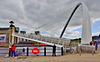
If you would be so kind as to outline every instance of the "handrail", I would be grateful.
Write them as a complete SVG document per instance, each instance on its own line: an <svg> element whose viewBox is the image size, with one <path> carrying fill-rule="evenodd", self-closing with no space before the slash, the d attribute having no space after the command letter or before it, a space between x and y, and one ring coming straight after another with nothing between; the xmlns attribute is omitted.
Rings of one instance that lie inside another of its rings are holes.
<svg viewBox="0 0 100 62"><path fill-rule="evenodd" d="M22 38L29 39L34 40L32 39L37 40L45 42L59 45L64 45L62 46L67 45L65 46L69 45L70 41L69 39L63 38L56 38L44 36L40 35L30 34L24 34L18 33L14 33L11 35Z"/></svg>

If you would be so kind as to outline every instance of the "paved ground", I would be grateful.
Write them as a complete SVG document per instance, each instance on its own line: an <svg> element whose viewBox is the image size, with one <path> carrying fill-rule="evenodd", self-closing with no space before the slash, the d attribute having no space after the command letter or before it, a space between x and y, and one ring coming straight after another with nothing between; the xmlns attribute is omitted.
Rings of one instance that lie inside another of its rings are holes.
<svg viewBox="0 0 100 62"><path fill-rule="evenodd" d="M12 57L8 58L0 57L0 62L100 62L100 54L94 54L96 55L88 54L82 54L81 56L78 54L65 54L67 55L53 57L51 56L30 56L25 58L27 59L22 60L24 59L11 58Z"/></svg>
<svg viewBox="0 0 100 62"><path fill-rule="evenodd" d="M85 54L82 53L81 57L79 54L68 54L61 56L51 57L53 56L29 56L25 58L27 59L22 60L24 59L19 59L10 57L8 58L0 57L0 62L100 62L100 48L95 52L97 53L93 55L91 54L87 54L83 53Z"/></svg>

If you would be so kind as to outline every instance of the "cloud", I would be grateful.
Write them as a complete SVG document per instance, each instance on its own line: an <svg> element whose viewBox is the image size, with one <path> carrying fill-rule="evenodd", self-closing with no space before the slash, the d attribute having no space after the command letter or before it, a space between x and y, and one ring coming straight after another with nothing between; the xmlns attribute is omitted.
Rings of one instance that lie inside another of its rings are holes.
<svg viewBox="0 0 100 62"><path fill-rule="evenodd" d="M97 33L92 33L92 36L99 36L100 34L100 32L95 32Z"/></svg>
<svg viewBox="0 0 100 62"><path fill-rule="evenodd" d="M81 33L78 31L73 31L69 30L65 32L67 33L63 34L68 38L72 39L73 38L78 38L78 35Z"/></svg>
<svg viewBox="0 0 100 62"><path fill-rule="evenodd" d="M14 21L16 26L18 26L22 29L26 29L28 33L33 32L38 30L42 32L47 32L52 33L56 35L55 33L59 33L60 34L64 27L71 13L75 7L79 2L84 2L88 7L92 23L94 23L98 20L100 20L100 11L99 13L100 9L99 6L100 6L99 2L100 2L99 0L93 0L95 1L87 0L8 0L10 1L6 0L0 0L0 27L5 27L9 26L9 21L13 20ZM74 36L78 37L78 34L80 33L74 34L77 33L73 30L78 30L76 29L81 28L82 20L83 20L82 17L82 6L80 6L75 13L70 22L66 31L67 33L67 29L69 31L73 38ZM68 33L65 34L68 36Z"/></svg>

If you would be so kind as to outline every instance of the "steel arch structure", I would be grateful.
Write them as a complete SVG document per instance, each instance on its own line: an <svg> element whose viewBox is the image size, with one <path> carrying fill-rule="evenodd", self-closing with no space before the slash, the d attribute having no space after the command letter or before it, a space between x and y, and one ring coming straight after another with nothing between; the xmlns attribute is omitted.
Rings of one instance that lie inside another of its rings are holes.
<svg viewBox="0 0 100 62"><path fill-rule="evenodd" d="M65 26L64 26L64 29L62 31L60 36L61 39L73 15L73 16L76 10L77 10L79 6L81 6L81 5L83 6L82 42L81 42L82 44L89 44L90 41L92 41L92 34L91 34L91 22L90 21L88 10L87 6L84 3L79 3L76 6L73 11L72 14L70 16ZM83 36L86 36L86 37ZM85 26L85 25L87 25ZM89 32L88 32L89 31ZM84 34L85 34L85 35ZM87 37L87 38L86 38ZM89 39L88 39L89 38ZM88 42L87 42L88 41Z"/></svg>

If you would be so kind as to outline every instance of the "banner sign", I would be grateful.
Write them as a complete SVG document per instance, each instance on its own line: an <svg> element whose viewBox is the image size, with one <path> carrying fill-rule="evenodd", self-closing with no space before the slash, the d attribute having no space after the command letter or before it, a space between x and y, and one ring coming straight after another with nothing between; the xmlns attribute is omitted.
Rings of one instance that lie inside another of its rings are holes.
<svg viewBox="0 0 100 62"><path fill-rule="evenodd" d="M6 35L0 35L0 42L5 42L6 40Z"/></svg>

